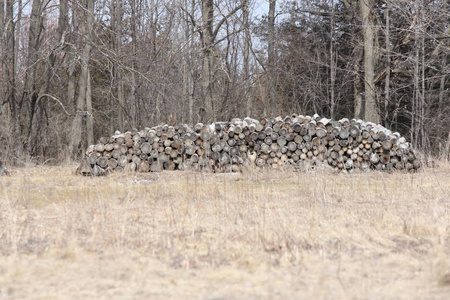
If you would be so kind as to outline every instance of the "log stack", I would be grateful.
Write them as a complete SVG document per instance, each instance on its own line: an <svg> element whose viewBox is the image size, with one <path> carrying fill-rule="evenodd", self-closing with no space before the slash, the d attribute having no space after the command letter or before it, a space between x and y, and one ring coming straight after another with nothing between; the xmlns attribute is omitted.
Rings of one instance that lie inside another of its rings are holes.
<svg viewBox="0 0 450 300"><path fill-rule="evenodd" d="M318 165L327 165L338 170L399 170L414 171L420 168L421 164L410 144L397 132L393 132L380 125L355 119L342 119L338 121L322 118L317 115L311 116L293 115L285 117L264 118L260 120L250 118L234 119L229 122L217 122L207 125L199 123L192 127L182 124L174 126L161 125L141 130L133 129L124 133L117 132L109 138L101 137L97 144L89 146L86 153L82 174L102 175L112 171L158 172L164 170L200 170L219 172L237 172L246 164L272 168L289 168L305 170Z"/></svg>

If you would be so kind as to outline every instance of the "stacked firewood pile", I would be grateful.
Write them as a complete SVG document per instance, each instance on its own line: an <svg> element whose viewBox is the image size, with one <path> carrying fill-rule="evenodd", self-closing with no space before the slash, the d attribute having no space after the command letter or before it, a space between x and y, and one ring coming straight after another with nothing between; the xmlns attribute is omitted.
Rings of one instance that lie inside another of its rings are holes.
<svg viewBox="0 0 450 300"><path fill-rule="evenodd" d="M155 172L165 170L204 170L218 172L238 172L244 164L261 167L305 169L320 165L325 165L340 170L402 170L413 171L420 168L421 164L410 144L400 134L373 123L356 120L342 119L338 121L322 118L317 115L311 116L294 115L283 118L278 117L256 120L251 118L234 119L230 122L217 122L209 125L197 124L192 127L185 125L161 125L141 130L134 129L124 133L117 132L109 138L101 137L97 144L89 146L86 152L86 156L78 171L83 174L101 175L111 171L122 171Z"/></svg>

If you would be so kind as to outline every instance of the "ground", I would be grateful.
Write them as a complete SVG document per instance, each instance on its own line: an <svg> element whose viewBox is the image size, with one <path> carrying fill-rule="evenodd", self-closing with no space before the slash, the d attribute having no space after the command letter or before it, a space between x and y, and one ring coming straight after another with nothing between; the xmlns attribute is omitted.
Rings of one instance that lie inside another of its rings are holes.
<svg viewBox="0 0 450 300"><path fill-rule="evenodd" d="M30 167L13 169L10 176L0 177L0 299L450 299L450 165L442 163L435 168L414 174L377 172L354 174L336 174L324 171L305 173L275 170L249 170L239 174L221 174L182 172L169 172L142 174L115 173L107 177L92 178L75 175L76 165Z"/></svg>

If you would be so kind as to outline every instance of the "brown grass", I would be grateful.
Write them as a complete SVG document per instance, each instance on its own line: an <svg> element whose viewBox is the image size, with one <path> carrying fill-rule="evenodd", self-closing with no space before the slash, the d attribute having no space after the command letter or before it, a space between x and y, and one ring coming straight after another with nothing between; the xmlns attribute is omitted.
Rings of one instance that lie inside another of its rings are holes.
<svg viewBox="0 0 450 300"><path fill-rule="evenodd" d="M13 170L12 176L0 178L0 299L303 299L450 299L450 165L443 164L437 168L414 174L393 173L333 174L324 172L308 173L251 170L243 174L223 174L172 172L144 174L116 174L103 178L89 178L74 176L75 165L56 167L34 167Z"/></svg>

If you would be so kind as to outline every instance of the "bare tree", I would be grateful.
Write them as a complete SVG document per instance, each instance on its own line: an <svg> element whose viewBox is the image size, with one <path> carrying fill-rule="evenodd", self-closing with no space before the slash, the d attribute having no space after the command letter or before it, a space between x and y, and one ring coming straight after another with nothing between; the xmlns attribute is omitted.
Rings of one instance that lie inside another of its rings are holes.
<svg viewBox="0 0 450 300"><path fill-rule="evenodd" d="M36 156L35 146L37 127L41 123L41 119L36 122L34 127L33 125L36 111L37 111L36 105L39 96L38 91L36 73L39 58L39 53L41 45L41 34L43 26L43 10L46 4L42 1L38 0L33 0L32 5L28 38L28 51L26 67L25 87L24 92L24 98L27 99L29 118L29 125L28 136L29 134L28 153L33 156Z"/></svg>
<svg viewBox="0 0 450 300"><path fill-rule="evenodd" d="M390 31L390 19L391 1L387 1L386 5L385 16L385 40L386 62L387 67L386 70L385 86L384 91L385 92L384 99L385 97L384 106L384 114L383 119L385 126L388 126L388 118L389 116L388 109L390 101L390 88L391 70L390 66L391 62L391 47L390 42L391 44Z"/></svg>
<svg viewBox="0 0 450 300"><path fill-rule="evenodd" d="M202 58L203 62L202 67L202 74L203 100L203 106L200 110L201 118L203 122L209 122L214 121L216 117L214 95L214 61L215 57L214 54L215 46L221 41L226 39L228 35L233 34L235 32L228 33L227 36L218 40L216 39L223 24L238 11L242 8L242 3L232 9L218 21L216 26L214 27L214 0L202 0L202 24L199 30L201 36L202 46Z"/></svg>
<svg viewBox="0 0 450 300"><path fill-rule="evenodd" d="M335 4L333 0L331 2L332 9L331 13L330 32L330 88L330 116L333 120L335 117L335 108L336 102L335 95L336 73L337 73L336 68L336 57L338 57L337 51L335 51L334 46L335 40L334 42L335 22Z"/></svg>
<svg viewBox="0 0 450 300"><path fill-rule="evenodd" d="M8 118L11 128L10 135L8 141L10 154L13 150L12 156L13 162L16 163L20 155L21 142L19 118L19 108L16 97L16 73L15 50L15 34L14 11L14 0L6 0L6 2L4 14L2 42L2 63L3 91L4 97L1 105L6 105L9 107L8 112Z"/></svg>
<svg viewBox="0 0 450 300"><path fill-rule="evenodd" d="M116 93L115 97L118 103L118 129L123 132L124 128L124 99L123 82L122 78L123 70L120 64L121 43L122 33L122 5L121 1L117 0L111 0L111 7L112 11L111 16L111 29L113 37L113 50L115 55L113 63L114 84L116 88Z"/></svg>
<svg viewBox="0 0 450 300"><path fill-rule="evenodd" d="M136 53L138 45L137 42L137 31L138 17L137 13L138 9L138 4L136 0L130 0L131 16L130 22L131 38L131 45L132 43L131 52L132 50L131 57L131 75L129 99L130 104L131 108L131 123L132 127L136 127L138 118L137 115L138 110L137 109L136 89L137 87L136 73L135 71L137 66L136 59Z"/></svg>
<svg viewBox="0 0 450 300"><path fill-rule="evenodd" d="M77 61L76 58L77 54L76 52L77 50L75 46L77 43L75 33L78 27L78 17L79 13L76 5L73 5L71 11L72 17L71 24L72 29L69 35L68 40L67 51L68 55L67 62L68 65L67 70L67 101L72 108L73 106L73 110L76 114L77 112L75 100L76 80L75 73L77 65ZM73 130L73 123L72 126L68 129L69 131ZM68 140L72 141L72 137L70 135ZM68 151L74 151L72 148ZM68 134L71 135L71 133Z"/></svg>
<svg viewBox="0 0 450 300"><path fill-rule="evenodd" d="M5 26L5 0L0 0L0 57L2 57L3 58L0 60L0 64L3 70L4 67L4 56L3 54L5 50L4 32ZM2 120L4 120L6 115L7 115L7 111L5 109L4 111L5 103L6 102L1 95L0 98L0 115L2 116ZM2 95L4 92L3 90L5 86L2 81L1 83L0 81L0 90ZM2 80L3 82L3 77Z"/></svg>
<svg viewBox="0 0 450 300"><path fill-rule="evenodd" d="M78 95L76 103L76 107L75 116L72 123L71 138L71 145L70 149L72 153L71 157L75 158L78 154L80 144L82 140L82 134L83 130L82 117L88 113L85 110L87 98L87 92L89 76L89 66L91 51L91 38L93 27L94 0L84 0L80 2L81 13L84 17L86 21L81 23L81 36L83 48L80 58L81 69L78 84ZM91 132L87 132L88 136L94 134Z"/></svg>
<svg viewBox="0 0 450 300"><path fill-rule="evenodd" d="M244 92L245 90L246 110L246 115L251 117L252 109L252 97L250 93L250 52L251 42L250 25L249 0L242 0L243 2L242 14L244 30L244 34L243 65L243 74L245 85Z"/></svg>
<svg viewBox="0 0 450 300"><path fill-rule="evenodd" d="M187 105L187 120L189 124L193 124L194 120L194 109L195 77L194 72L195 72L193 64L194 62L194 56L193 52L194 44L194 39L195 21L193 25L192 23L193 17L195 13L195 0L183 0L182 5L185 7L181 9L184 22L183 21L184 30L184 38L188 48L185 53L185 58L183 61L183 98Z"/></svg>
<svg viewBox="0 0 450 300"><path fill-rule="evenodd" d="M42 129L44 125L44 115L47 108L47 99L56 99L51 95L50 86L53 75L53 69L55 65L58 53L66 46L65 38L67 34L68 26L68 0L60 0L59 10L58 25L55 36L54 44L50 45L51 49L47 57L40 59L44 61L43 76L42 81L36 101L31 107L33 108L30 113L30 120L28 136L28 152L31 157L39 155L43 156L43 151L36 150L43 144L39 142L39 137L42 138L49 133ZM47 1L42 9L42 12L51 1Z"/></svg>
<svg viewBox="0 0 450 300"><path fill-rule="evenodd" d="M204 115L202 119L203 122L210 122L215 120L215 112L214 97L213 93L214 89L213 69L214 59L214 38L213 34L214 10L214 0L202 0L202 36L203 56L202 79L204 98Z"/></svg>
<svg viewBox="0 0 450 300"><path fill-rule="evenodd" d="M67 157L65 147L70 146L71 158L76 158L81 146L119 130L152 125L162 122L208 122L218 119L225 120L245 114L255 117L270 114L315 113L336 118L351 116L377 122L381 119L384 125L411 137L413 144L430 152L446 148L450 118L448 62L450 35L448 27L449 5L447 0L427 1L359 0L267 1L267 16L260 19L253 17L251 0L160 0L95 1L43 0L0 0L0 89L1 155L18 160L23 153L41 159ZM252 33L259 35L261 43L252 43ZM26 145L27 154L20 149ZM284 16L277 19L277 11Z"/></svg>
<svg viewBox="0 0 450 300"><path fill-rule="evenodd" d="M94 144L94 121L92 104L91 77L90 72L88 67L87 73L86 88L86 116L87 114L86 122L86 126L87 138L86 138L88 145L90 145Z"/></svg>
<svg viewBox="0 0 450 300"><path fill-rule="evenodd" d="M374 29L374 19L372 11L373 7L373 0L360 0L360 7L363 30L364 44L364 79L365 93L364 104L364 119L371 122L378 123L380 120L376 100L374 78L374 66L375 62L374 45L374 40L375 36Z"/></svg>
<svg viewBox="0 0 450 300"><path fill-rule="evenodd" d="M4 88L6 86L3 82L3 78L1 78L0 83L0 129L3 133L0 133L0 144L1 142L0 151L0 163L4 163L8 158L8 147L7 142L9 134L9 130L7 130L7 121L9 113L6 106L6 98L4 98L5 92ZM3 71L5 65L4 62L4 56L3 54L5 50L4 34L5 22L5 0L0 0L0 57L2 58L0 61L0 65Z"/></svg>
<svg viewBox="0 0 450 300"><path fill-rule="evenodd" d="M269 0L268 25L268 62L267 66L268 72L269 94L270 112L274 115L278 115L277 108L276 83L275 70L276 64L275 59L276 61L275 46L275 20L276 0Z"/></svg>

